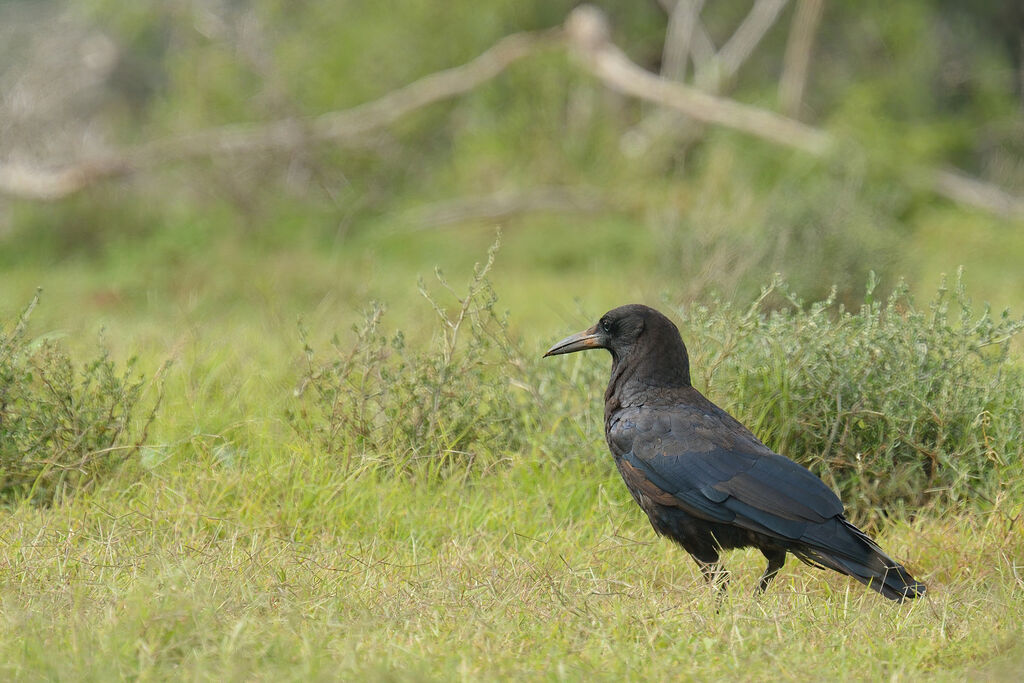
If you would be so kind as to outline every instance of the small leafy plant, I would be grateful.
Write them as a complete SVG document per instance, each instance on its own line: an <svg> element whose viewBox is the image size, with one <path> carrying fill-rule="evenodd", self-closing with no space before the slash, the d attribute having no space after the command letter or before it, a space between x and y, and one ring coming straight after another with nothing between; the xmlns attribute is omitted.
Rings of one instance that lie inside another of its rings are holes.
<svg viewBox="0 0 1024 683"><path fill-rule="evenodd" d="M90 486L110 476L123 461L139 451L158 409L159 397L147 408L141 407L145 380L134 376L134 359L120 370L102 346L97 357L81 366L76 365L53 340L34 340L26 338L26 325L39 299L38 292L10 329L0 327L0 502L13 502L23 499L39 504L56 503L76 490Z"/></svg>
<svg viewBox="0 0 1024 683"><path fill-rule="evenodd" d="M347 347L335 335L328 358L321 362L311 346L306 331L300 327L307 365L297 392L298 404L286 414L295 431L322 451L341 459L346 470L372 461L398 467L425 458L438 470L494 462L521 448L534 427L535 403L526 400L529 387L523 380L526 365L519 344L508 333L507 320L494 309L497 298L487 278L498 248L496 241L483 264L476 267L465 295L460 296L439 271L435 273L438 284L454 305L448 306L420 281L420 292L437 313L438 329L431 345L425 351L409 348L401 331L388 335L380 329L385 307L373 304L361 325L354 327L355 340Z"/></svg>
<svg viewBox="0 0 1024 683"><path fill-rule="evenodd" d="M1004 480L1021 471L1024 436L1024 371L1011 355L1011 340L1024 329L1024 320L993 314L987 307L975 314L959 274L951 292L944 283L926 310L918 309L902 281L884 303L874 298L876 280L870 277L864 302L856 313L847 310L832 297L808 306L777 278L745 312L726 305L700 306L678 311L696 344L696 371L713 397L739 417L772 448L812 468L835 487L849 506L861 511L915 509L930 502L982 501L997 495Z"/></svg>
<svg viewBox="0 0 1024 683"><path fill-rule="evenodd" d="M871 276L862 306L851 312L833 296L807 305L778 277L745 309L719 302L676 309L690 352L695 385L736 416L773 449L810 467L836 489L852 512L867 521L876 514L911 513L929 504L982 504L999 496L1004 483L1024 474L1024 371L1011 355L1011 341L1024 327L1024 320L973 310L960 277L951 291L944 286L925 310L917 308L904 282L899 283L885 301L875 300L876 280ZM348 347L335 338L327 359L321 362L303 333L307 366L289 421L298 433L319 450L341 459L347 469L370 463L398 469L422 459L439 472L468 471L473 464L490 466L510 457L530 453L552 470L570 458L608 458L601 437L601 396L608 366L588 358L560 364L541 362L541 346L528 355L495 309L495 294L485 278L493 263L495 246L471 279L466 296L459 297L439 274L439 282L457 304L449 311L421 285L421 291L438 314L438 332L427 350L411 349L400 331L389 336L381 331L382 306L372 308ZM548 342L566 331L552 329Z"/></svg>

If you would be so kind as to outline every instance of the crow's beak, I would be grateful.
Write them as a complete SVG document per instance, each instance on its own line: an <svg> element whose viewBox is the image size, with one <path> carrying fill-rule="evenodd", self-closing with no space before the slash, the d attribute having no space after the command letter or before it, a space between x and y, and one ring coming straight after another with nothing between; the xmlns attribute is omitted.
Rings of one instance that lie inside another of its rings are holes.
<svg viewBox="0 0 1024 683"><path fill-rule="evenodd" d="M596 348L605 348L601 340L601 335L598 331L597 325L588 329L568 337L560 341L551 347L544 355L544 357L569 353Z"/></svg>

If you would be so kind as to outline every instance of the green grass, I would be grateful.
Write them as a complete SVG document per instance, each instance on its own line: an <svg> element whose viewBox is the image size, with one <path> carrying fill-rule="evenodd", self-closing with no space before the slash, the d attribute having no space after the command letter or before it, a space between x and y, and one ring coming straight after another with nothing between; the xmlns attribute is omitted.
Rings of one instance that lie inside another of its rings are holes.
<svg viewBox="0 0 1024 683"><path fill-rule="evenodd" d="M335 463L300 448L281 453L272 430L261 424L263 444L248 453L244 463L229 468L189 447L129 485L51 511L20 507L3 519L3 608L0 669L6 675L83 680L129 677L213 680L379 678L499 679L511 676L546 679L585 678L803 680L816 674L866 680L919 678L929 673L959 678L998 657L1024 657L1017 647L1024 621L1024 591L1014 565L1024 553L1017 506L890 525L878 539L930 584L928 599L897 607L849 580L790 562L771 592L756 600L749 595L764 562L754 551L729 554L734 590L720 609L690 560L668 542L656 542L595 440L585 444L594 456L563 461L516 458L506 467L471 479L452 477L439 483L416 471L407 477L343 476Z"/></svg>
<svg viewBox="0 0 1024 683"><path fill-rule="evenodd" d="M128 305L105 308L88 290L44 298L32 322L34 334L63 318L72 355L92 347L75 335L102 309L115 355L138 350L140 370L150 375L170 356L165 401L146 448L106 481L53 507L18 504L0 510L0 671L5 677L87 680L119 678L219 680L452 679L694 679L803 680L816 675L849 679L1008 678L1023 665L1024 594L1021 487L1010 480L988 503L964 500L918 515L874 521L879 542L930 586L926 600L895 606L846 578L790 562L767 596L751 597L764 560L754 551L727 554L733 589L720 608L685 552L656 537L621 483L603 443L600 412L607 360L583 354L560 362L529 360L605 305L545 295L559 275L516 258L505 268L500 254L493 279L518 281L510 293L511 329L545 406L558 406L534 422L515 449L503 448L501 434L483 431L470 446L481 457L437 459L445 432L393 467L386 446L348 441L335 451L318 447L284 418L306 368L294 312L301 310L317 360L328 361L329 338L337 331L343 351L368 291L392 295L384 329L407 331L408 362L423 362L441 349L437 319L401 260L358 285L361 258L349 256L350 271L296 253L258 260L224 259L220 272L201 259L188 268L205 276L195 280L159 277L151 296L127 296ZM699 378L725 341L695 308L683 322ZM741 415L742 407L726 363L714 384L714 397ZM451 280L464 281L470 245L449 254ZM484 391L469 366L454 387ZM565 289L589 282L586 273L562 276ZM455 300L427 284L451 315ZM595 275L601 298L615 293ZM657 285L638 276L638 292ZM245 274L249 288L231 282Z"/></svg>
<svg viewBox="0 0 1024 683"><path fill-rule="evenodd" d="M0 481L10 479L11 462L47 465L53 454L32 424L63 425L67 401L108 439L63 439L91 454L110 443L100 399L114 397L117 418L138 406L112 442L131 446L162 379L163 402L140 447L81 487L45 499L15 485L0 506L0 678L36 680L508 680L1017 679L1024 664L1024 504L1021 337L997 315L1006 305L1021 316L1024 239L1018 225L913 190L903 174L916 164L958 167L1021 194L1019 103L995 10L920 3L833 3L823 19L803 117L832 134L849 153L817 161L724 129L709 129L701 141L630 157L621 144L652 109L608 92L560 53L525 60L470 94L423 109L351 148L318 144L292 154L238 155L152 169L50 204L10 200L0 207L0 327L7 331L41 285L44 294L25 331L25 354L0 355L0 390L21 400L0 408ZM756 552L729 553L733 591L720 607L685 553L656 537L620 481L603 440L601 406L608 362L597 353L540 361L544 348L611 308L634 300L657 305L681 324L699 387L777 449L813 467L842 491L853 517L929 586L928 598L898 607L845 578L791 562L766 596L750 596L764 563ZM118 47L118 64L89 129L115 147L217 125L317 114L362 103L436 70L462 63L510 32L558 25L574 3L554 2L404 3L402 12L381 12L378 3L224 3L197 14L184 3L87 1L78 8ZM455 354L445 355L453 331L417 290L420 277L447 321L458 315L464 282L495 237L490 220L431 227L422 217L454 201L561 187L597 201L587 211L503 217L504 247L488 278L501 299L490 310L485 286ZM616 44L648 68L658 62L667 18L655 3L607 3ZM45 339L63 368L89 368L102 334L108 390L69 392L50 404L25 362ZM729 91L739 100L772 108L785 45L784 16ZM941 278L963 266L974 302L971 316L928 306ZM744 318L749 304L778 271L810 302L838 290L831 306L792 306L778 295ZM707 3L701 18L719 43L746 11L734 3ZM373 300L388 309L353 365L345 361ZM876 301L861 309L872 271L881 277ZM913 294L883 304L903 274ZM431 279L436 266L455 284L454 296Z"/></svg>

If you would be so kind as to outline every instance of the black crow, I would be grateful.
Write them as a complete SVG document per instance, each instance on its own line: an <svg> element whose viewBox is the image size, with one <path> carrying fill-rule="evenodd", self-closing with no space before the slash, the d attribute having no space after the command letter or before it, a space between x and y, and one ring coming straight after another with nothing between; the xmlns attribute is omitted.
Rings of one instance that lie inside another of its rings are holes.
<svg viewBox="0 0 1024 683"><path fill-rule="evenodd" d="M605 434L616 464L634 499L647 514L655 531L679 543L696 561L709 581L718 582L720 550L755 546L769 561L756 591L763 592L783 565L788 551L811 566L831 569L852 577L890 599L899 601L924 595L925 586L844 517L844 507L837 495L811 471L769 449L740 423L701 394L691 384L688 355L676 325L658 311L635 303L609 311L591 328L556 343L544 356L549 356L596 348L608 349L612 357L611 377L605 395Z"/></svg>

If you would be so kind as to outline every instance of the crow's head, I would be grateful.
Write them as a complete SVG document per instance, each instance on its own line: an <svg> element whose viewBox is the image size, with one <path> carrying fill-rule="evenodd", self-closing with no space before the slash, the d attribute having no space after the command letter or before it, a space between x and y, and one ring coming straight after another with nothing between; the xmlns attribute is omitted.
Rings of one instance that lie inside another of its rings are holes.
<svg viewBox="0 0 1024 683"><path fill-rule="evenodd" d="M667 317L652 308L639 304L631 304L616 308L604 314L594 326L564 339L554 345L545 353L545 357L596 348L609 349L613 359L613 376L620 367L634 370L629 374L647 377L655 384L690 384L688 355L677 328Z"/></svg>

